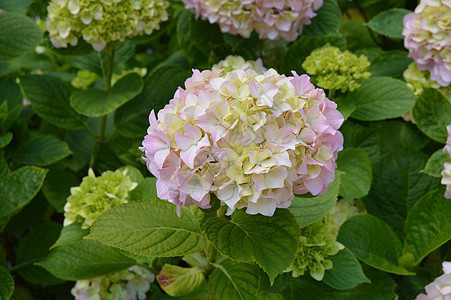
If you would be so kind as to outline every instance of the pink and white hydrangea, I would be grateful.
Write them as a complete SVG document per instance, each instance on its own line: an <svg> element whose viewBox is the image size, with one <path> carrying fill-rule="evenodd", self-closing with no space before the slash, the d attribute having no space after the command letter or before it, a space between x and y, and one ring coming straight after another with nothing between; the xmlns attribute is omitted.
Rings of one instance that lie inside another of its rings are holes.
<svg viewBox="0 0 451 300"><path fill-rule="evenodd" d="M337 110L337 105L328 99L322 89L316 89L307 75L299 75L293 72L293 76L280 75L273 68L260 75L253 69L246 70L238 69L225 74L218 71L193 71L193 76L185 81L185 89L179 88L170 102L157 115L152 111L149 118L150 124L141 149L145 154L148 169L157 179L157 192L159 198L168 200L177 205L196 205L202 208L209 208L211 192L224 204L228 206L228 215L236 209L246 207L249 214L273 215L275 208L289 208L295 193L302 194L309 192L314 195L325 193L328 185L333 181L337 155L343 148L343 136L338 130L344 118Z"/></svg>
<svg viewBox="0 0 451 300"><path fill-rule="evenodd" d="M442 263L444 274L437 278L431 283L425 287L426 294L419 294L416 298L416 300L446 300L451 299L451 262L446 261Z"/></svg>
<svg viewBox="0 0 451 300"><path fill-rule="evenodd" d="M446 162L444 164L444 169L441 173L442 177L441 183L445 185L446 185L445 198L450 199L451 199L451 162ZM451 124L447 126L447 130L448 134L447 142L443 150L443 152L444 152L450 155L449 160L451 161Z"/></svg>
<svg viewBox="0 0 451 300"><path fill-rule="evenodd" d="M405 46L409 51L409 57L412 57L415 61L419 70L429 70L431 80L438 82L441 86L448 87L451 82L451 0L422 0L416 8L414 13L409 14L404 17L404 27L403 34L405 38L404 42Z"/></svg>
<svg viewBox="0 0 451 300"><path fill-rule="evenodd" d="M296 39L302 31L304 25L311 24L311 19L317 15L314 11L319 9L323 4L323 0L245 0L241 1L229 0L182 0L186 8L191 10L195 13L196 17L200 16L203 20L207 20L211 23L218 23L222 32L227 32L234 35L238 34L246 38L250 37L253 30L257 31L261 39L268 39L275 40L282 38L288 41L292 41Z"/></svg>

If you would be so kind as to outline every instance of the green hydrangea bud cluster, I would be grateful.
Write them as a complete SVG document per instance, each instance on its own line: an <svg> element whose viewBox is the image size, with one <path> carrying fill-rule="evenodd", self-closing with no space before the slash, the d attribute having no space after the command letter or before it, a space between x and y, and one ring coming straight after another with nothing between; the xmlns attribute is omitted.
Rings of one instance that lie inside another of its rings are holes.
<svg viewBox="0 0 451 300"><path fill-rule="evenodd" d="M74 87L78 89L85 89L91 85L93 83L100 78L96 73L88 71L89 70L79 70L77 73L76 77L72 79L71 84Z"/></svg>
<svg viewBox="0 0 451 300"><path fill-rule="evenodd" d="M222 69L222 76L232 71L237 69L241 69L245 71L249 69L254 69L258 74L263 74L266 70L261 59L257 59L256 61L250 60L246 61L243 57L239 56L235 56L229 55L225 59L220 61L219 63L212 66L212 71L218 71Z"/></svg>
<svg viewBox="0 0 451 300"><path fill-rule="evenodd" d="M146 294L150 289L150 285L154 280L156 276L144 267L134 266L122 271L91 279L83 280L78 280L71 292L75 299L104 300L116 300L120 299L133 300L137 299L142 300L146 299Z"/></svg>
<svg viewBox="0 0 451 300"><path fill-rule="evenodd" d="M127 202L128 193L136 187L137 183L133 182L127 174L127 170L121 171L107 171L97 178L91 168L88 174L88 176L84 177L80 186L71 188L71 196L68 197L67 202L64 208L65 214L64 226L77 222L82 223L82 228L89 228L98 217L105 211L110 208Z"/></svg>
<svg viewBox="0 0 451 300"><path fill-rule="evenodd" d="M317 85L323 88L331 90L340 90L343 92L356 90L360 86L357 80L369 78L371 74L365 70L371 65L366 56L362 55L358 56L348 51L341 52L339 48L330 46L328 46L315 51L314 51L307 57L302 66L306 70L308 74L316 76Z"/></svg>
<svg viewBox="0 0 451 300"><path fill-rule="evenodd" d="M344 249L343 245L336 241L336 236L329 232L327 225L319 221L301 229L300 242L292 264L286 271L293 271L292 276L295 277L301 276L308 269L313 278L319 281L323 279L326 270L331 269L333 265L332 261L328 257L337 254L339 250Z"/></svg>
<svg viewBox="0 0 451 300"><path fill-rule="evenodd" d="M113 85L123 77L127 75L132 73L136 73L142 77L146 77L145 76L147 73L147 68L141 68L135 67L132 69L123 70L121 73L122 74L113 74L112 77L112 85Z"/></svg>
<svg viewBox="0 0 451 300"><path fill-rule="evenodd" d="M93 46L95 50L100 51L104 49L107 43L114 41L124 41L125 39L144 34L151 34L154 30L159 29L159 22L167 20L168 14L166 10L169 6L169 2L165 0L51 0L48 9L47 29L52 43L56 48L65 47L69 44L75 46L81 37Z"/></svg>
<svg viewBox="0 0 451 300"><path fill-rule="evenodd" d="M359 203L355 205L348 200L344 199L340 199L336 204L330 211L326 218L325 222L330 233L337 236L339 229L344 222L349 218L356 215L361 214L366 212L365 208L364 208L363 204ZM359 207L358 204L362 204Z"/></svg>

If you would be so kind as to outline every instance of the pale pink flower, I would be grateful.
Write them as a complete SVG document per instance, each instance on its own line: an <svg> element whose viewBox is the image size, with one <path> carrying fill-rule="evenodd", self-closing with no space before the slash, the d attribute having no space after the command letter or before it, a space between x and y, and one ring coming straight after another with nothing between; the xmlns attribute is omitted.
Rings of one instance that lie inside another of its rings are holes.
<svg viewBox="0 0 451 300"><path fill-rule="evenodd" d="M443 262L443 268L444 274L437 278L431 283L425 287L426 294L419 294L416 298L416 300L447 300L451 299L451 262L446 262L447 261Z"/></svg>
<svg viewBox="0 0 451 300"><path fill-rule="evenodd" d="M444 148L443 147L443 152L449 154L449 161L444 163L444 169L441 173L442 177L443 176L440 183L446 185L445 198L450 199L451 199L451 124L447 126L447 128L448 136L446 144Z"/></svg>

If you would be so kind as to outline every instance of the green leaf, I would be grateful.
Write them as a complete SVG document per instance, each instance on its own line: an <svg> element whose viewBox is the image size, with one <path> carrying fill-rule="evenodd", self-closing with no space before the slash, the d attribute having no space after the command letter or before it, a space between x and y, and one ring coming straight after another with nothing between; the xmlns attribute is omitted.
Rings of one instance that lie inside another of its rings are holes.
<svg viewBox="0 0 451 300"><path fill-rule="evenodd" d="M352 121L348 120L341 126L340 130L344 137L344 149L351 148L358 148L362 149L366 152L370 159L372 163L373 163L379 160L380 153L380 149L378 146L378 135L375 127L369 127L363 126Z"/></svg>
<svg viewBox="0 0 451 300"><path fill-rule="evenodd" d="M85 118L74 111L69 102L69 99L72 88L66 83L55 77L44 75L30 75L23 78L21 78L21 84L26 95L32 104L33 110L43 119L57 126L68 129L79 129L84 127Z"/></svg>
<svg viewBox="0 0 451 300"><path fill-rule="evenodd" d="M39 44L41 42L42 32L38 25L33 20L26 16L14 13L2 13L0 16L0 60L8 60L34 50Z"/></svg>
<svg viewBox="0 0 451 300"><path fill-rule="evenodd" d="M78 242L79 241L85 236L89 233L89 229L82 229L81 227L81 223L76 222L64 227L63 227L60 233L58 238L53 245L51 245L50 249L52 249L56 247L67 245Z"/></svg>
<svg viewBox="0 0 451 300"><path fill-rule="evenodd" d="M202 285L205 279L203 273L203 269L197 267L187 268L177 266L168 264L165 264L160 272L157 277L159 283L161 288L168 294L173 297L185 296L195 291L198 287Z"/></svg>
<svg viewBox="0 0 451 300"><path fill-rule="evenodd" d="M37 263L37 265L43 267L57 278L68 280L75 280L88 279L123 270L133 265L135 261L123 255L120 251L102 244L97 241L84 239L73 243L56 247L44 261Z"/></svg>
<svg viewBox="0 0 451 300"><path fill-rule="evenodd" d="M0 0L0 9L3 9L9 12L19 13L22 14L26 14L27 10L27 7L31 4L32 0Z"/></svg>
<svg viewBox="0 0 451 300"><path fill-rule="evenodd" d="M12 156L12 159L20 163L41 166L46 166L50 164L54 163L66 157L72 153L66 143L58 139L52 135L38 135L32 137L19 145Z"/></svg>
<svg viewBox="0 0 451 300"><path fill-rule="evenodd" d="M203 237L200 222L203 218L203 214L196 206L184 206L180 207L180 218L176 214L177 206L167 201L155 199L157 200L134 201L120 206L112 208L99 217L93 225L91 233L87 238L96 239L107 245L115 247L141 255L157 256L161 257L180 256L197 252L205 248L206 244L205 238Z"/></svg>
<svg viewBox="0 0 451 300"><path fill-rule="evenodd" d="M406 148L414 149L419 150L426 146L431 140L426 136L412 123L402 122L399 138L402 146Z"/></svg>
<svg viewBox="0 0 451 300"><path fill-rule="evenodd" d="M394 7L401 7L405 6L406 0L359 0L357 5L366 13L370 15L371 16L373 16L385 10L387 10Z"/></svg>
<svg viewBox="0 0 451 300"><path fill-rule="evenodd" d="M143 87L143 82L141 77L135 73L130 73L119 80L111 89L109 93L99 89L91 88L75 91L71 96L71 104L76 111L86 116L93 117L98 117L106 115L112 112L119 107L139 94Z"/></svg>
<svg viewBox="0 0 451 300"><path fill-rule="evenodd" d="M336 175L336 179L330 184L326 193L313 197L309 197L296 194L288 210L293 214L296 221L301 228L311 224L324 217L335 204L337 199L340 186L340 179L337 172Z"/></svg>
<svg viewBox="0 0 451 300"><path fill-rule="evenodd" d="M277 209L273 216L269 217L260 215L248 215L243 210L239 210L234 213L230 221L224 218L216 218L208 220L205 227L207 237L218 250L224 255L234 260L245 262L255 262L261 266L270 277L271 282L289 266L293 259L299 237L299 228L291 213L287 210L283 209Z"/></svg>
<svg viewBox="0 0 451 300"><path fill-rule="evenodd" d="M387 76L399 79L403 79L403 73L407 68L413 61L412 59L407 56L409 52L403 51L389 51L385 52L372 61L370 68L368 70L372 76Z"/></svg>
<svg viewBox="0 0 451 300"><path fill-rule="evenodd" d="M12 295L14 291L15 285L14 281L8 270L2 266L0 266L0 299L5 300L9 300Z"/></svg>
<svg viewBox="0 0 451 300"><path fill-rule="evenodd" d="M22 93L18 84L13 80L13 79L10 78L6 79L0 80L0 125L1 130L0 132L5 133L12 126L14 122L19 116L23 108L23 98Z"/></svg>
<svg viewBox="0 0 451 300"><path fill-rule="evenodd" d="M404 223L408 213L421 196L430 190L435 189L439 184L438 180L420 172L425 166L427 159L426 155L418 151L406 149L401 149L385 157L376 165L373 177L373 183L369 194L364 200L365 206L369 213L376 216L390 225L400 238L404 238Z"/></svg>
<svg viewBox="0 0 451 300"><path fill-rule="evenodd" d="M337 253L337 254L329 257L333 264L333 268L325 271L325 275L322 281L333 288L340 290L348 289L353 288L358 285L362 283L369 283L371 282L365 275L362 270L361 265L349 249L345 248Z"/></svg>
<svg viewBox="0 0 451 300"><path fill-rule="evenodd" d="M438 178L442 178L441 172L444 170L444 163L446 162L450 162L451 164L451 159L449 154L443 152L443 149L440 149L435 152L432 155L428 160L425 167L421 172L428 174L430 176Z"/></svg>
<svg viewBox="0 0 451 300"><path fill-rule="evenodd" d="M44 195L48 201L58 212L62 212L67 199L70 195L70 188L80 185L80 180L73 174L63 170L51 170L48 174L42 187L42 191Z"/></svg>
<svg viewBox="0 0 451 300"><path fill-rule="evenodd" d="M259 292L259 267L253 264L247 264L229 260L225 260L220 263L215 265L215 269L210 276L208 283L208 289L210 294L211 300L221 300L225 299L230 300L251 300L260 299L264 300L275 299L281 299L280 295L275 293Z"/></svg>
<svg viewBox="0 0 451 300"><path fill-rule="evenodd" d="M44 181L47 171L47 170L39 168L26 166L28 167L23 167L11 173L0 181L0 218L15 213L33 199L40 189Z"/></svg>
<svg viewBox="0 0 451 300"><path fill-rule="evenodd" d="M318 11L314 12L318 15L312 19L312 23L304 28L302 34L312 36L319 36L339 34L339 29L342 17L342 14L340 8L336 0L324 0L323 4Z"/></svg>
<svg viewBox="0 0 451 300"><path fill-rule="evenodd" d="M352 251L354 255L367 264L383 271L400 275L409 275L413 274L403 267L398 265L398 260L402 254L402 245L400 240L387 224L375 217L370 215L358 215L348 219L340 228L337 240Z"/></svg>
<svg viewBox="0 0 451 300"><path fill-rule="evenodd" d="M353 20L343 22L340 27L340 32L345 36L346 40L347 48L351 51L356 51L360 49L376 48L378 46L370 34L372 32L368 27L364 25L364 21L359 19Z"/></svg>
<svg viewBox="0 0 451 300"><path fill-rule="evenodd" d="M397 39L404 39L402 32L404 27L403 22L405 15L413 12L406 9L397 8L393 8L385 11L377 15L368 22L367 26L376 32L385 36Z"/></svg>
<svg viewBox="0 0 451 300"><path fill-rule="evenodd" d="M41 261L50 253L49 248L57 239L62 227L60 224L50 222L46 222L37 227L27 234L20 242L17 250L16 261L17 265L23 265L17 270L23 278L32 283L46 286L59 284L64 282L56 278L41 267L34 265L34 263Z"/></svg>
<svg viewBox="0 0 451 300"><path fill-rule="evenodd" d="M0 136L0 149L6 147L11 141L13 137L13 134L11 132L7 132L6 134Z"/></svg>
<svg viewBox="0 0 451 300"><path fill-rule="evenodd" d="M403 81L388 77L372 77L362 81L360 88L349 94L348 93L347 99L356 103L357 107L351 116L356 119L364 121L372 121L381 120L399 117L408 112L414 105L416 97Z"/></svg>
<svg viewBox="0 0 451 300"><path fill-rule="evenodd" d="M298 278L293 278L290 283L290 284L282 293L285 300L328 300L322 286L319 283L308 280L306 280L302 277Z"/></svg>
<svg viewBox="0 0 451 300"><path fill-rule="evenodd" d="M405 229L406 235L404 252L409 252L413 254L414 258L413 265L417 265L430 253L451 239L451 201L444 198L445 189L443 188L438 190L432 191L421 197L409 213L405 225Z"/></svg>
<svg viewBox="0 0 451 300"><path fill-rule="evenodd" d="M135 189L129 192L129 200L135 200L152 199L157 199L156 178L154 177L148 177L141 181Z"/></svg>
<svg viewBox="0 0 451 300"><path fill-rule="evenodd" d="M370 159L364 150L357 148L347 148L340 152L337 161L338 166L337 168L340 172L340 177L341 183L339 193L345 198L350 200L363 197L363 196L367 195L371 186L372 176L372 167Z"/></svg>
<svg viewBox="0 0 451 300"><path fill-rule="evenodd" d="M447 136L446 126L451 124L451 104L442 93L435 89L431 89L427 88L423 92L416 102L413 111L413 116L418 127L422 132L432 139L441 143L445 143L448 135Z"/></svg>

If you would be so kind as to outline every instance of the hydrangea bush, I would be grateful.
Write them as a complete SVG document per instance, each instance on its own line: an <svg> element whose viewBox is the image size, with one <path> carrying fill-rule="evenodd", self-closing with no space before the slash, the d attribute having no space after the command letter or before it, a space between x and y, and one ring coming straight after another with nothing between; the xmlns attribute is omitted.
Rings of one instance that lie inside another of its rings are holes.
<svg viewBox="0 0 451 300"><path fill-rule="evenodd" d="M37 0L0 2L0 299L209 299L213 300L294 299L449 299L449 265L451 249L451 98L450 40L451 2L443 0L348 0L204 0Z"/></svg>

